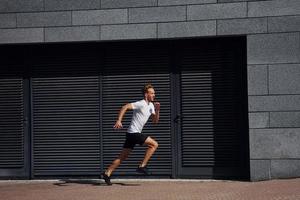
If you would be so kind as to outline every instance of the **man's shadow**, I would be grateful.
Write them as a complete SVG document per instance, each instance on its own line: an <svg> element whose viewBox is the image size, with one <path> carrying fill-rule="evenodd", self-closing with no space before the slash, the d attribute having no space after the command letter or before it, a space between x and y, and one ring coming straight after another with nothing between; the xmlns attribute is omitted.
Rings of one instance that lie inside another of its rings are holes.
<svg viewBox="0 0 300 200"><path fill-rule="evenodd" d="M60 179L58 183L54 183L54 185L59 186L68 186L72 184L86 184L96 186L108 186L103 180L87 179ZM128 183L116 182L112 181L112 185L130 186L140 186L140 184L132 183Z"/></svg>

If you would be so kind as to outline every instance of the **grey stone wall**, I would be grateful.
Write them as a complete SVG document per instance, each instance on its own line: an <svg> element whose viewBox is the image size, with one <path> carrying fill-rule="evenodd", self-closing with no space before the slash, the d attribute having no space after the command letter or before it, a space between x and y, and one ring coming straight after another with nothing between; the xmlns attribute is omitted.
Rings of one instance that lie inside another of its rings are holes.
<svg viewBox="0 0 300 200"><path fill-rule="evenodd" d="M247 35L247 44L249 120L251 180L259 180L290 177L300 177L300 21L300 0L295 0L0 0L0 44L13 43L32 43L55 42L149 39L235 35Z"/></svg>

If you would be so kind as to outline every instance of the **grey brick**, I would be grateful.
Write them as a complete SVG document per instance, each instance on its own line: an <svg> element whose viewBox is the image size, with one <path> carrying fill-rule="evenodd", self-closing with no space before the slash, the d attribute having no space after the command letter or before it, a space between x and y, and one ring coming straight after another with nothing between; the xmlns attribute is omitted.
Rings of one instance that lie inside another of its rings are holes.
<svg viewBox="0 0 300 200"><path fill-rule="evenodd" d="M267 18L250 18L246 19L242 19L224 20L219 20L217 21L217 25L218 35L233 34L243 34L262 33L267 33Z"/></svg>
<svg viewBox="0 0 300 200"><path fill-rule="evenodd" d="M88 9L99 9L100 7L100 0L45 0L45 9L46 11L59 10L71 10Z"/></svg>
<svg viewBox="0 0 300 200"><path fill-rule="evenodd" d="M249 110L250 112L261 111L291 111L300 110L300 95L281 95L277 96L250 96L248 97L249 103Z"/></svg>
<svg viewBox="0 0 300 200"><path fill-rule="evenodd" d="M157 4L157 0L101 0L101 8L114 8L131 7L141 7L152 6L156 6Z"/></svg>
<svg viewBox="0 0 300 200"><path fill-rule="evenodd" d="M100 36L100 30L98 26L85 26L81 27L64 27L46 28L45 31L45 41L48 42L53 42L72 41L84 41L95 40L99 40Z"/></svg>
<svg viewBox="0 0 300 200"><path fill-rule="evenodd" d="M270 126L273 127L300 127L300 112L271 112L270 115Z"/></svg>
<svg viewBox="0 0 300 200"><path fill-rule="evenodd" d="M0 28L12 28L16 27L16 14L0 14Z"/></svg>
<svg viewBox="0 0 300 200"><path fill-rule="evenodd" d="M158 24L158 37L161 38L180 37L184 37L201 36L216 35L216 21L202 21L198 22L180 22L166 23L162 23Z"/></svg>
<svg viewBox="0 0 300 200"><path fill-rule="evenodd" d="M186 20L186 7L184 6L174 6L170 7L161 7L141 8L133 8L129 9L129 21L130 23L149 22L155 22L176 21L182 21Z"/></svg>
<svg viewBox="0 0 300 200"><path fill-rule="evenodd" d="M249 65L248 68L248 95L261 95L268 94L268 66L266 65Z"/></svg>
<svg viewBox="0 0 300 200"><path fill-rule="evenodd" d="M40 13L23 13L17 14L17 26L20 27L35 27L54 26L64 26L71 25L71 12L44 12Z"/></svg>
<svg viewBox="0 0 300 200"><path fill-rule="evenodd" d="M200 4L213 3L217 3L217 0L158 0L158 4L159 6L174 5L179 5L196 4Z"/></svg>
<svg viewBox="0 0 300 200"><path fill-rule="evenodd" d="M224 4L218 4L198 5L191 5L187 7L187 10L188 20L196 20L215 19L236 18L239 18L246 17L247 11L247 4L245 3L226 3Z"/></svg>
<svg viewBox="0 0 300 200"><path fill-rule="evenodd" d="M271 16L293 15L295 15L300 14L300 1L298 0L273 0L271 1L265 1L249 2L248 5L248 16L251 17Z"/></svg>
<svg viewBox="0 0 300 200"><path fill-rule="evenodd" d="M117 24L126 23L128 22L127 15L128 17L127 9L113 9L111 10L101 10L81 11L74 11L72 17L73 26L74 25L86 25L105 24Z"/></svg>
<svg viewBox="0 0 300 200"><path fill-rule="evenodd" d="M270 65L269 70L269 88L270 94L300 94L300 64L282 64L280 65Z"/></svg>
<svg viewBox="0 0 300 200"><path fill-rule="evenodd" d="M269 113L267 112L259 112L257 113L249 113L249 128L268 128L269 126Z"/></svg>
<svg viewBox="0 0 300 200"><path fill-rule="evenodd" d="M258 64L287 63L291 63L300 62L300 39L299 33L282 33L280 34L266 34L252 35L248 35L247 40L247 46L248 64Z"/></svg>
<svg viewBox="0 0 300 200"><path fill-rule="evenodd" d="M0 0L0 12L20 12L39 11L43 11L44 9L44 5L43 0Z"/></svg>
<svg viewBox="0 0 300 200"><path fill-rule="evenodd" d="M300 142L300 129L295 128L293 129L287 129L289 128L283 129L250 129L250 159L289 159L300 158L300 150L299 146Z"/></svg>
<svg viewBox="0 0 300 200"><path fill-rule="evenodd" d="M268 20L268 26L269 32L283 32L300 31L300 16L287 16L283 17L270 17Z"/></svg>
<svg viewBox="0 0 300 200"><path fill-rule="evenodd" d="M101 40L106 40L125 39L141 39L152 38L156 38L156 32L157 34L156 28L156 24L133 24L129 25L110 25L102 26L101 29Z"/></svg>
<svg viewBox="0 0 300 200"><path fill-rule="evenodd" d="M300 159L296 159L298 160L272 160L271 163L271 177L272 179L281 178L285 178L300 177Z"/></svg>
<svg viewBox="0 0 300 200"><path fill-rule="evenodd" d="M250 177L252 181L255 181L266 180L270 179L270 172L271 164L270 160L250 160Z"/></svg>
<svg viewBox="0 0 300 200"><path fill-rule="evenodd" d="M218 0L219 3L224 3L237 2L243 2L252 1L256 1L254 0ZM261 0L256 0L259 1Z"/></svg>
<svg viewBox="0 0 300 200"><path fill-rule="evenodd" d="M28 28L26 29L20 28L16 29L0 29L0 43L19 43L38 42L43 42L44 38L44 32L42 28Z"/></svg>

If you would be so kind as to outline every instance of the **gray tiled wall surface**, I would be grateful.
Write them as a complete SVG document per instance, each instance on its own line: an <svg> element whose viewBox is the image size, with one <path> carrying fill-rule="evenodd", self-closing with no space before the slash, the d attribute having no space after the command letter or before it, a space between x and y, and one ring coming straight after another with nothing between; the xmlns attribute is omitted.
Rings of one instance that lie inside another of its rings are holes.
<svg viewBox="0 0 300 200"><path fill-rule="evenodd" d="M99 30L106 30L103 32L99 31L100 36L95 40L107 40L107 30L115 30L117 25L144 24L155 23L158 29L153 36L153 29L141 29L142 34L135 33L128 28L137 26L118 26L124 28L127 36L116 36L115 39L142 39L155 38L197 37L220 35L248 35L249 48L248 49L249 58L248 64L262 64L299 62L299 57L296 51L299 51L300 1L296 0L191 0L184 1L180 0L69 0L0 0L0 29L19 28L38 28L47 29L51 27L99 26ZM24 41L16 39L19 42L28 42L29 38L23 37ZM44 34L41 42L49 42ZM1 40L1 43L9 43L12 41ZM129 36L128 34L138 34L135 36ZM276 35L276 33L281 33L284 35ZM108 25L112 25L111 29ZM283 48L279 48L284 44Z"/></svg>
<svg viewBox="0 0 300 200"><path fill-rule="evenodd" d="M294 0L0 0L0 44L17 43L30 43L88 41L133 40L170 38L234 36L241 35L247 38L247 49L248 95L250 138L250 167L252 180L261 180L279 177L288 177L299 176L299 165L300 155L295 142L299 143L300 113L300 0Z"/></svg>

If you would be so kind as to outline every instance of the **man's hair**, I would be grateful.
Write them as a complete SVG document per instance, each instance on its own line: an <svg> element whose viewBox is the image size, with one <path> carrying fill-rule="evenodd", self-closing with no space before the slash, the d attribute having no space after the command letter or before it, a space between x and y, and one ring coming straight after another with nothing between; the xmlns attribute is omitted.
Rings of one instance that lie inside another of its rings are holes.
<svg viewBox="0 0 300 200"><path fill-rule="evenodd" d="M142 92L143 97L145 94L146 93L149 91L147 90L151 88L154 89L154 88L150 83L148 84L147 84L143 87Z"/></svg>

